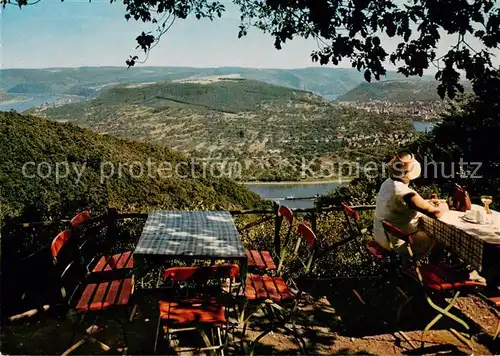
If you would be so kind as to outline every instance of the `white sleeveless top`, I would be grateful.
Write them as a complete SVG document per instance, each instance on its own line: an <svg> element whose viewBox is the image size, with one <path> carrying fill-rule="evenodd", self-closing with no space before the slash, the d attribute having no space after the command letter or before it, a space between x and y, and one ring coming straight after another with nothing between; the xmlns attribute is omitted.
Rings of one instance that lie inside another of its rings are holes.
<svg viewBox="0 0 500 356"><path fill-rule="evenodd" d="M401 229L406 233L414 233L417 229L418 219L420 215L417 211L409 207L405 202L403 198L406 194L417 193L407 185L402 182L388 178L381 186L376 200L376 204L374 224L374 237L377 243L384 248L389 250L390 246L388 242L383 228L382 221L386 220L390 222ZM392 240L394 247L400 246L404 241L393 237Z"/></svg>

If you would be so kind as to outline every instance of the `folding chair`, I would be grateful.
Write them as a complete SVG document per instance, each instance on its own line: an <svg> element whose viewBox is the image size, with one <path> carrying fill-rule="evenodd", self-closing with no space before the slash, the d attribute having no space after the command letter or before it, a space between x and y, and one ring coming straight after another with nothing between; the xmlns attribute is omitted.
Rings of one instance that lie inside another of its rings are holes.
<svg viewBox="0 0 500 356"><path fill-rule="evenodd" d="M306 347L305 343L297 332L287 327L286 323L293 318L302 294L302 290L290 277L286 282L281 276L282 267L286 253L282 253L282 257L278 270L280 276L274 276L251 274L248 275L243 293L244 297L239 319L243 326L243 336L245 335L246 327L248 322L253 315L261 309L269 316L270 323L265 329L252 343L250 349L250 355L253 355L256 346L260 339L275 329L282 328L290 332L298 342L302 351L306 353ZM295 245L292 257L302 265L304 275L310 272L313 261L316 248L316 237L311 228L302 223L298 225L297 232L299 236ZM299 250L303 239L309 251L306 262L299 258ZM255 308L245 320L245 312L248 306Z"/></svg>
<svg viewBox="0 0 500 356"><path fill-rule="evenodd" d="M344 213L347 223L351 239L355 240L359 248L361 254L364 255L367 251L371 257L374 264L380 267L380 275L370 277L373 278L382 278L388 282L393 282L399 294L401 294L405 299L409 299L407 295L395 282L398 276L398 266L399 260L397 257L395 252L387 250L382 247L374 240L370 239L363 241L363 237L367 230L361 228L359 215L356 210L345 203L342 203ZM358 291L353 289L353 293L364 306L366 303L361 296Z"/></svg>
<svg viewBox="0 0 500 356"><path fill-rule="evenodd" d="M349 238L355 240L361 252L363 253L362 242L362 236L366 233L367 229L362 229L360 225L360 218L358 212L351 207L346 204L347 203L342 203L344 213L347 223L350 235L352 236ZM368 239L365 243L365 248L372 256L374 258L383 264L387 264L391 255L391 251L389 251L381 247L377 242L372 239Z"/></svg>
<svg viewBox="0 0 500 356"><path fill-rule="evenodd" d="M89 212L85 210L78 214L70 220L71 229L76 229L87 222L90 218L90 214Z"/></svg>
<svg viewBox="0 0 500 356"><path fill-rule="evenodd" d="M201 351L210 351L214 353L219 350L223 353L227 345L228 335L228 324L229 320L228 309L229 304L234 304L234 299L231 295L233 291L233 282L239 275L239 265L217 265L206 267L179 267L166 269L164 276L164 281L170 281L174 283L173 294L166 300L159 301L159 315L157 331L154 348L156 353L159 338L160 328L162 328L168 341L173 333L198 330L202 337L207 347L177 349L176 352ZM195 287L186 287L182 298L178 296L183 293L179 286L181 282L192 283ZM212 331L212 341L217 338L218 345L212 345L205 329ZM223 291L220 281L227 281L229 278L229 287L228 292ZM220 329L224 327L224 342ZM209 286L209 282L216 282L215 286ZM217 333L217 337L214 336L214 329Z"/></svg>
<svg viewBox="0 0 500 356"><path fill-rule="evenodd" d="M410 267L402 272L417 282L427 302L432 308L438 312L438 315L430 321L424 329L422 335L421 347L423 347L425 335L443 316L445 316L463 326L466 331L470 330L469 326L466 322L450 312L462 291L471 289L484 284L469 279L468 273L462 273L448 266L440 264L429 264L423 265L418 261L414 259L414 254L412 248L413 240L411 234L406 234L400 229L389 222L383 221L384 232L390 244L391 236L404 240L406 244L410 260ZM454 292L452 299L444 308L437 305L431 297L441 297L447 292ZM471 335L461 332L457 332L453 329L449 329L463 341L467 343L472 348L470 341ZM410 297L398 310L398 320L402 308L410 302L414 297Z"/></svg>
<svg viewBox="0 0 500 356"><path fill-rule="evenodd" d="M268 251L250 250L246 250L248 261L248 267L262 271L276 271L277 267L273 259L272 254ZM285 206L280 206L278 210L278 224L276 234L276 240L274 241L275 247L275 253L279 259L281 252L280 229L282 225L283 218L286 218L289 224L288 230L284 242L284 246L286 246L292 229L294 216L292 210Z"/></svg>
<svg viewBox="0 0 500 356"><path fill-rule="evenodd" d="M112 278L124 276L131 273L134 266L134 263L132 251L127 251L125 252L119 253L112 255L93 256L88 263L88 267L89 273L93 274L94 277L100 276L102 278ZM83 211L75 216L70 223L73 230L74 230L88 223L90 216L89 211ZM91 236L79 246L82 256L88 255L87 251L91 250L92 255L95 252L91 249L94 249L97 242L93 236Z"/></svg>
<svg viewBox="0 0 500 356"><path fill-rule="evenodd" d="M127 321L123 322L118 318L115 319L122 325L123 331L123 336L125 345L127 344L126 335L126 327L125 325L128 320L128 314L129 301L133 293L134 282L132 276L128 278L99 282L101 283L87 283L85 280L87 273L86 268L81 264L80 256L75 255L74 240L71 239L71 230L65 230L56 236L51 245L51 250L55 265L60 273L61 291L62 300L66 303L69 308L73 318L73 334L71 340L71 345L62 355L67 355L87 341L99 344L103 350L108 351L112 348L99 341L93 335L101 329L94 324L86 330L83 339L74 344L73 343L77 330L78 325L82 322L84 317L91 314L98 316L105 310L116 308L122 308L125 312Z"/></svg>

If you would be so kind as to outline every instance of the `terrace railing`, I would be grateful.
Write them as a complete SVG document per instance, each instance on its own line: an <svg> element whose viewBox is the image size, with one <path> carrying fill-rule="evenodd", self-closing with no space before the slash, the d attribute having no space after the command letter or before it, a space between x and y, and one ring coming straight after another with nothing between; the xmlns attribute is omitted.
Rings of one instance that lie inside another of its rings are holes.
<svg viewBox="0 0 500 356"><path fill-rule="evenodd" d="M0 274L4 286L8 286L11 288L3 288L2 303L4 308L2 315L9 316L29 309L29 300L25 300L20 303L16 300L26 294L26 284L32 288L47 287L41 280L50 278L50 270L52 266L50 255L50 244L54 236L60 231L67 228L70 224L70 220L62 219L61 220L49 221L27 222L16 224L10 227L11 235L2 237L2 270ZM106 213L99 216L92 217L87 224L88 228L84 233L88 236L99 235L107 247L120 243L121 225L134 220L138 220L139 224L135 226L134 238L140 234L141 226L147 219L148 213L120 213L115 209L109 209ZM270 209L233 210L229 211L233 216L258 215L258 219L248 223L238 229L241 233L263 224L274 220L275 231L274 242L279 238L279 217L277 212L280 205L276 204ZM317 224L322 214L342 211L342 206L327 206L303 209L291 209L295 215L300 214L305 215L305 219L309 221L313 231L317 232ZM36 244L36 250L23 255L22 250L30 242ZM354 208L359 211L374 210L374 205L361 205ZM275 243L275 247L280 245ZM276 251L278 256L280 251Z"/></svg>

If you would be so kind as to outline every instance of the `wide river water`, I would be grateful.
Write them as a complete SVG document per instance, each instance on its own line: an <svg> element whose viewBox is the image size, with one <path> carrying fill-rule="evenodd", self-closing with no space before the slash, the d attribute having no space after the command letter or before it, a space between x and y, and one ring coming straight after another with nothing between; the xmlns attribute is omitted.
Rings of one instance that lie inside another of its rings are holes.
<svg viewBox="0 0 500 356"><path fill-rule="evenodd" d="M249 189L259 195L263 198L269 200L278 201L281 205L285 205L291 208L311 208L314 204L314 200L288 200L287 197L293 197L297 198L302 197L313 197L317 195L324 195L332 191L341 185L342 183L333 182L303 183L278 183L266 183L246 184Z"/></svg>
<svg viewBox="0 0 500 356"><path fill-rule="evenodd" d="M0 111L4 111L15 110L20 113L26 110L34 108L39 107L44 104L48 103L52 103L63 98L65 96L60 96L37 94L10 94L16 96L23 96L30 100L21 101L4 104L0 104Z"/></svg>

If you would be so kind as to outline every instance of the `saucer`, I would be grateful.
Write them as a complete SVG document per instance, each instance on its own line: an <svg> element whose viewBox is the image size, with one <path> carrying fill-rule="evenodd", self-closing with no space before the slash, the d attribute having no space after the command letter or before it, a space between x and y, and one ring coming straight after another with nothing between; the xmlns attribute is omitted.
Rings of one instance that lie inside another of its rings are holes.
<svg viewBox="0 0 500 356"><path fill-rule="evenodd" d="M469 218L465 215L464 215L460 217L462 218L461 219L467 222L476 224L480 224L480 222L479 222L475 219Z"/></svg>

